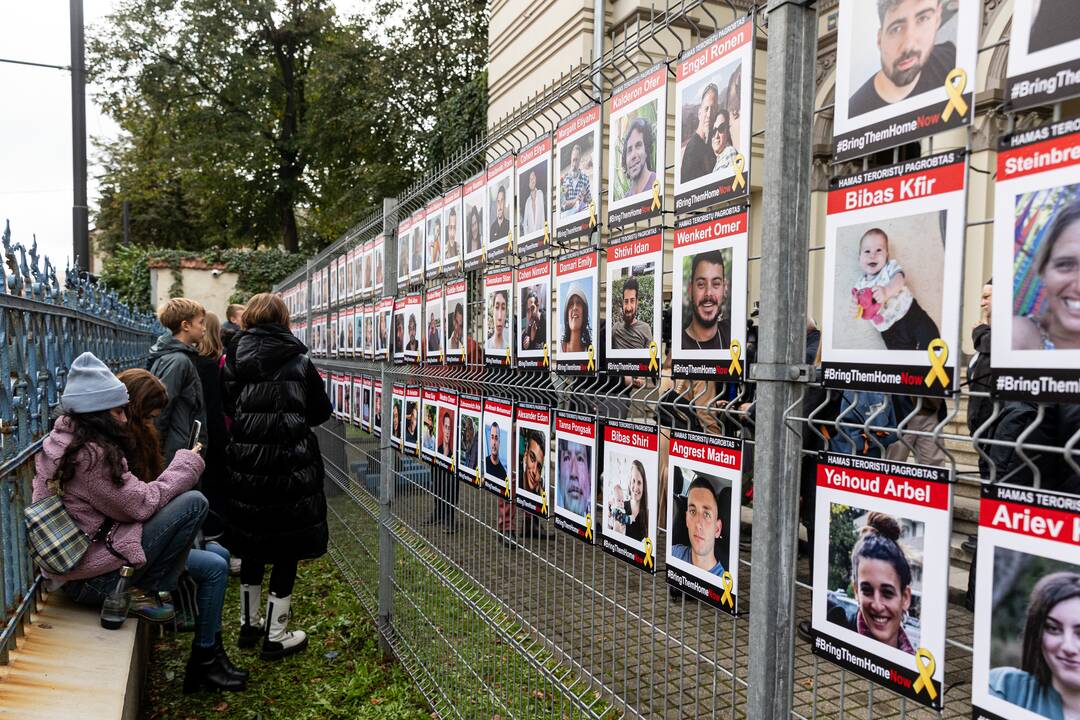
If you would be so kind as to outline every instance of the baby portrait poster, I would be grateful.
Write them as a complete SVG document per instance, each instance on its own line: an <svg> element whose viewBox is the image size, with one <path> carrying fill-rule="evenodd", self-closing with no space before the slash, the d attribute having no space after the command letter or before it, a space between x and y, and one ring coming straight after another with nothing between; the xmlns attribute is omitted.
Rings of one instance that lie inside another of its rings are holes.
<svg viewBox="0 0 1080 720"><path fill-rule="evenodd" d="M958 359L961 284L949 280L961 276L965 215L965 161L961 154L951 152L837 179L828 198L825 250L826 283L824 296L822 362L826 386L940 397L955 392Z"/></svg>

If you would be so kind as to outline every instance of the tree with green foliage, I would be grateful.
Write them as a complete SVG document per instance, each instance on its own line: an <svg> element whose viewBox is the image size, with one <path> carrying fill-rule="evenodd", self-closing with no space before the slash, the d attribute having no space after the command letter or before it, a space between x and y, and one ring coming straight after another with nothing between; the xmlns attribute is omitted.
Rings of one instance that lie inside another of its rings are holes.
<svg viewBox="0 0 1080 720"><path fill-rule="evenodd" d="M103 165L101 202L95 217L104 250L113 251L123 238L123 203L127 201L133 244L199 250L214 247L282 246L288 252L322 247L414 180L423 169L451 155L463 143L484 131L487 82L482 70L486 55L487 14L483 3L472 0L437 0L406 7L401 0L385 0L365 15L342 18L327 0L119 0L114 12L92 34L88 49L93 77L104 89L98 100L123 131L118 140L98 146Z"/></svg>

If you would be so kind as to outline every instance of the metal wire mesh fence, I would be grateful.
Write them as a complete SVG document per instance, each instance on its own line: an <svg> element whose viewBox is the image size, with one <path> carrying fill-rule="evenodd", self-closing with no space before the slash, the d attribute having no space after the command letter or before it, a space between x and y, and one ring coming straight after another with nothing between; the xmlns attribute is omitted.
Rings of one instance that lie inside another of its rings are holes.
<svg viewBox="0 0 1080 720"><path fill-rule="evenodd" d="M392 364L340 349L316 360L325 373L381 380L384 419L394 385L433 388L536 404L611 420L649 420L659 426L661 466L655 575L646 573L523 513L514 516L505 501L394 445L384 427L381 437L359 427L360 420L332 420L318 431L326 464L333 556L378 624L383 640L411 673L440 717L709 717L888 718L971 717L973 618L962 597L974 556L980 488L989 483L1045 484L1050 467L1080 472L1080 428L1067 425L1051 403L1034 402L1018 430L1007 437L991 432L1010 407L961 375L957 392L941 401L916 397L891 421L883 404L861 414L824 383L813 353L802 357L811 328L802 336L808 296L818 297L826 277L822 245L810 242L810 215L824 219L810 192L822 197L830 179L859 169L859 163L835 164L826 149L831 136L836 2L821 2L813 22L806 22L804 3L673 2L634 14L611 32L605 54L594 64L575 67L493 126L489 133L356 227L278 289L296 298L297 326L311 341L316 323L352 301L312 306L311 282L357 244L379 237L385 242L384 295L408 291L397 279L397 223L435 196L467 180L487 162L553 131L561 119L606 97L611 88L658 62L671 62L736 18L751 17L761 59L768 44L770 83L794 84L804 95L766 106L757 87L754 115L752 176L765 177L764 189L750 193L751 222L762 222L766 238L750 240L747 299L762 306L747 330L745 378L733 384L675 378L664 347L658 377L640 382L607 372L574 377L486 364L479 344L486 311L480 271L449 271L446 279L468 278L468 339L461 363ZM814 476L820 453L853 432L881 455L887 434L915 457L939 456L951 479L950 588L942 711L933 711L812 654L809 642L793 638L795 623L810 619ZM667 452L674 430L694 430L740 440L745 452L740 541L730 553L740 572L739 615L726 614L664 583L666 550L673 538L666 522ZM961 151L971 198L993 186L992 153L998 134L1062 114L1060 106L1015 114L1000 97L1009 11L985 2L979 55L989 74L973 128L862 159L863 170L948 150ZM976 265L989 247L992 220L984 202L965 222L966 253ZM594 235L550 245L555 258L604 241ZM650 300L671 302L673 270L668 259ZM964 302L971 303L982 281L959 279ZM972 402L982 402L982 419L969 430L966 417ZM808 127L793 135L785 125L805 111ZM675 225L670 192L662 218L667 231ZM754 684L778 693L778 698L753 697ZM778 150L764 139L776 136L796 145ZM512 255L485 268L521 266ZM817 36L817 65L803 45ZM1009 451L1016 459L1005 468L995 450ZM816 77L816 89L790 79ZM665 232L665 257L670 258L673 244Z"/></svg>

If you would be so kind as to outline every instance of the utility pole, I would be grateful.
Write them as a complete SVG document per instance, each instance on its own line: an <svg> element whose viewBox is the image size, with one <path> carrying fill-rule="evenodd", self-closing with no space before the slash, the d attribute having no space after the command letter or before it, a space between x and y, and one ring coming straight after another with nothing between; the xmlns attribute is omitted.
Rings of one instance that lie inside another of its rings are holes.
<svg viewBox="0 0 1080 720"><path fill-rule="evenodd" d="M771 299L761 304L760 327L770 329L759 336L758 361L752 373L758 379L752 556L754 565L750 596L750 650L747 717L757 720L789 720L792 711L793 677L794 610L801 447L801 425L792 430L784 421L785 410L799 399L799 366L805 364L806 316L812 134L817 11L812 0L769 0L765 138L761 284L761 297Z"/></svg>
<svg viewBox="0 0 1080 720"><path fill-rule="evenodd" d="M73 185L73 252L78 271L88 271L90 259L87 196L86 114L85 107L85 74L83 0L70 0L71 89Z"/></svg>

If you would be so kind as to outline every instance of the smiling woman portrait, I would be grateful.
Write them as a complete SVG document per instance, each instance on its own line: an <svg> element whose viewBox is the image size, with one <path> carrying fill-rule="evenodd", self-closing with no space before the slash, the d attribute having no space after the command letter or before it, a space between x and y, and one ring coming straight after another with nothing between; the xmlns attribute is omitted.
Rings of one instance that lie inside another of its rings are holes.
<svg viewBox="0 0 1080 720"><path fill-rule="evenodd" d="M1059 719L1080 717L1080 574L1065 571L1047 575L1036 583L1029 597L1023 635L1021 667L997 667L990 671L988 684L991 695L1046 718Z"/></svg>
<svg viewBox="0 0 1080 720"><path fill-rule="evenodd" d="M1013 316L1013 350L1026 350L1080 349L1080 198L1074 197L1070 203L1058 212L1038 246L1034 266L1045 295L1044 307L1040 312Z"/></svg>
<svg viewBox="0 0 1080 720"><path fill-rule="evenodd" d="M871 638L906 653L914 655L915 650L903 626L911 609L913 596L911 563L899 541L901 536L901 524L892 516L879 512L869 512L866 517L866 524L860 529L851 554L850 582L853 590L856 607L853 617L840 606L829 608L828 619L864 636Z"/></svg>

